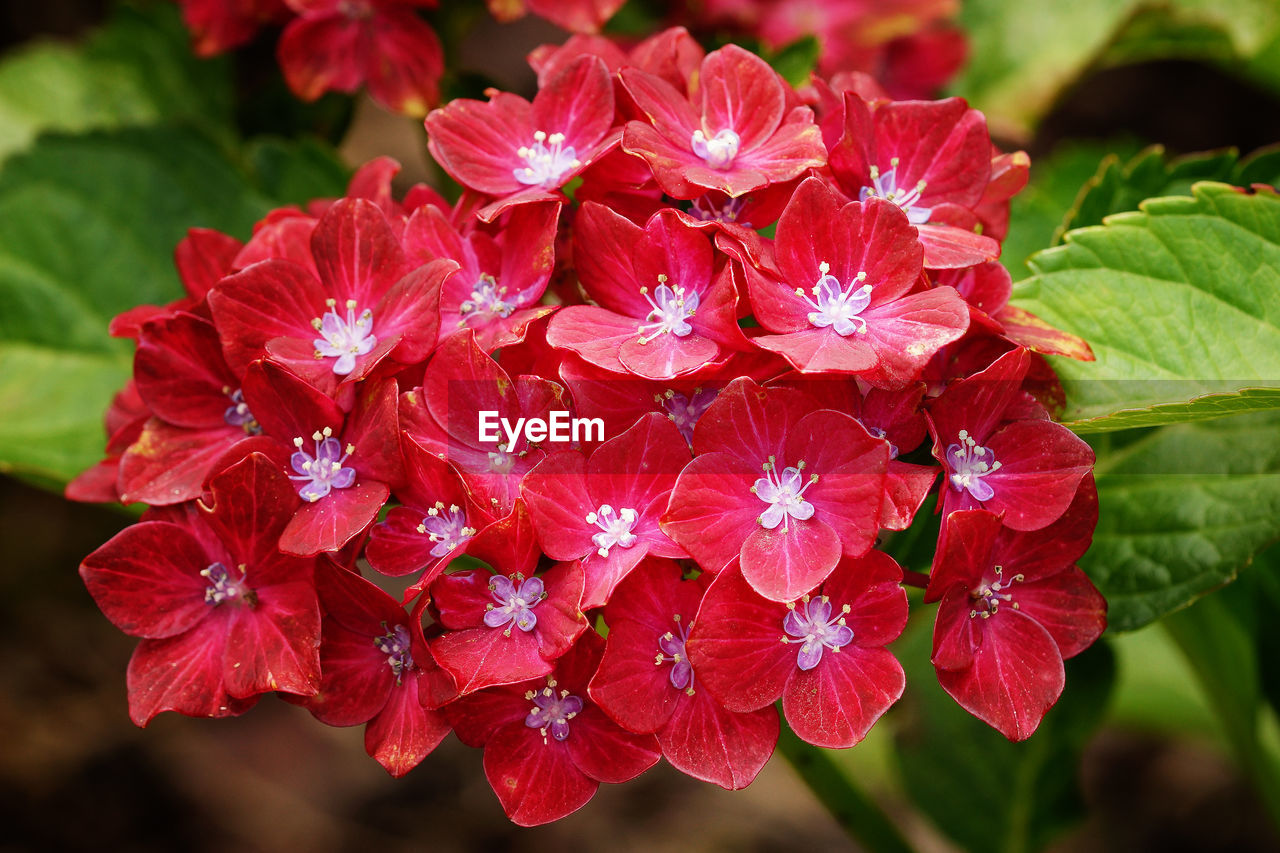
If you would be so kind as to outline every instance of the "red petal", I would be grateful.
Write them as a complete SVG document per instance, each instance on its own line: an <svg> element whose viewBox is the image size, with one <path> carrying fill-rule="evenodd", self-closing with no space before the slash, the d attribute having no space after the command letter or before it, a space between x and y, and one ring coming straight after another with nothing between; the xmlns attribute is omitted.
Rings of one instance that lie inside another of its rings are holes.
<svg viewBox="0 0 1280 853"><path fill-rule="evenodd" d="M696 690L692 697L683 695L668 724L657 735L664 756L673 767L690 776L733 791L744 788L753 781L773 753L778 738L780 725L777 711L770 706L746 714L727 711L704 690Z"/></svg>
<svg viewBox="0 0 1280 853"><path fill-rule="evenodd" d="M902 667L887 649L849 645L837 651L826 650L816 668L806 671L796 669L783 696L783 710L789 724L800 738L816 746L831 748L847 748L862 740L870 728L901 695L906 683Z"/></svg>
<svg viewBox="0 0 1280 853"><path fill-rule="evenodd" d="M534 826L554 821L575 811L587 803L597 790L599 783L587 777L574 763L564 742L542 737L538 729L528 728L522 721L507 725L491 738L485 747L484 766L486 777L510 819L520 826Z"/></svg>

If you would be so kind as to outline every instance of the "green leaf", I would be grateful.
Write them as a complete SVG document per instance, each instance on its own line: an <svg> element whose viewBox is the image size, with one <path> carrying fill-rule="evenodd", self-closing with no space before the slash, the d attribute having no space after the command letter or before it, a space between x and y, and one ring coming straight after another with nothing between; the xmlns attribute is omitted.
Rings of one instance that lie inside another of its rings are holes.
<svg viewBox="0 0 1280 853"><path fill-rule="evenodd" d="M151 124L176 118L197 122L210 129L230 125L233 97L228 62L200 60L192 56L177 7L170 4L151 4L144 12L125 6L117 7L109 22L80 46L71 47L58 43L38 43L24 46L0 60L0 159L26 147L43 131L84 131L89 129Z"/></svg>
<svg viewBox="0 0 1280 853"><path fill-rule="evenodd" d="M1258 649L1259 613L1257 594L1250 583L1241 582L1167 618L1163 624L1183 652L1196 674L1239 763L1255 781L1262 799L1276 821L1280 821L1280 759L1259 739L1259 722L1262 698Z"/></svg>
<svg viewBox="0 0 1280 853"><path fill-rule="evenodd" d="M183 293L172 260L173 249L191 227L213 228L247 239L254 222L275 205L223 148L193 129L153 127L94 132L79 137L43 136L29 151L11 157L0 170L0 305L0 411L0 470L49 484L64 483L100 458L105 440L100 421L110 399L131 372L131 344L108 337L107 324L114 314L142 303L165 303ZM289 163L291 147L272 143L273 190L301 195L341 192L340 183L327 176L319 193L306 189L317 170L314 151L302 156L301 165Z"/></svg>
<svg viewBox="0 0 1280 853"><path fill-rule="evenodd" d="M1114 679L1114 659L1108 646L1102 642L1067 663L1066 687L1061 698L1028 741L1013 743L962 709L940 688L929 660L931 645L930 623L919 620L894 648L907 672L907 691L898 711L897 756L905 786L914 803L942 830L966 849L1012 853L1044 849L1054 836L1084 815L1076 780L1083 745L1102 720Z"/></svg>
<svg viewBox="0 0 1280 853"><path fill-rule="evenodd" d="M1001 259L1015 281L1029 276L1027 261L1034 253L1059 242L1064 222L1086 186L1108 163L1137 150L1136 143L1118 140L1110 143L1070 142L1057 148L1047 158L1038 158L1033 162L1028 185L1012 199L1008 233L1002 244Z"/></svg>
<svg viewBox="0 0 1280 853"><path fill-rule="evenodd" d="M315 139L304 138L294 142L272 137L254 139L246 146L245 157L257 186L267 195L278 202L302 206L316 198L339 197L344 194L350 176L349 171L331 147Z"/></svg>
<svg viewBox="0 0 1280 853"><path fill-rule="evenodd" d="M1098 360L1089 363L1052 359L1068 399L1061 419L1078 432L1104 431L1208 418L1280 406L1280 198L1271 192L1245 193L1228 186L1203 183L1193 187L1194 197L1150 199L1136 212L1114 215L1104 225L1070 231L1065 245L1039 253L1030 260L1035 276L1016 285L1013 302L1054 326L1088 340Z"/></svg>
<svg viewBox="0 0 1280 853"><path fill-rule="evenodd" d="M1233 579L1260 551L1280 538L1280 412L1264 412L1207 423L1186 423L1143 432L1100 435L1094 442L1098 458L1096 470L1101 512L1092 547L1079 563L1109 602L1108 622L1111 630L1131 631L1183 607Z"/></svg>
<svg viewBox="0 0 1280 853"><path fill-rule="evenodd" d="M765 55L771 66L785 79L794 86L802 86L806 84L817 63L822 48L815 36L806 36L783 47L775 53Z"/></svg>
<svg viewBox="0 0 1280 853"><path fill-rule="evenodd" d="M1247 71L1256 79L1268 82L1269 63L1256 70L1252 66L1268 51L1279 50L1272 41L1280 31L1280 7L1271 0L1076 0L1070 4L1051 0L965 0L959 19L971 37L970 63L952 88L985 112L995 131L1009 138L1025 137L1068 87L1091 69L1159 58L1187 58L1218 61Z"/></svg>

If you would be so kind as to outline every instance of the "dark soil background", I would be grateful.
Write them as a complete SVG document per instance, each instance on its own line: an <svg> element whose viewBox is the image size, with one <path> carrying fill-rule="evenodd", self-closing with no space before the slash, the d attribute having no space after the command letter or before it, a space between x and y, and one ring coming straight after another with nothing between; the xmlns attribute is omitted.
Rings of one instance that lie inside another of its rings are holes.
<svg viewBox="0 0 1280 853"><path fill-rule="evenodd" d="M217 722L163 715L143 732L127 718L124 673L134 643L99 614L77 576L78 562L131 520L117 510L69 504L59 497L0 476L0 779L0 851L277 851L416 850L451 851L579 849L772 851L856 849L779 756L746 792L728 793L661 767L624 786L605 786L587 808L550 827L524 831L507 823L482 774L479 752L450 739L404 780L393 781L362 751L362 729L329 729L304 712L268 696L245 717ZM1085 825L1059 842L1061 851L1280 851L1280 844L1239 773L1211 747L1143 733L1104 729L1089 749L1083 767L1061 769L1079 777L1092 814ZM1280 139L1280 103L1221 73L1188 63L1159 63L1102 72L1085 80L1065 97L1029 148L1041 157L1066 138L1112 138L1123 133L1185 152L1234 145L1245 151ZM99 0L0 3L0 48L38 35L74 35L100 18L107 4ZM365 104L342 151L354 163L383 152L402 158L411 180L427 170L419 136ZM952 849L929 825L899 802L886 804L922 850ZM523 45L502 49L518 75ZM521 39L547 40L534 23ZM495 51L470 51L481 62Z"/></svg>

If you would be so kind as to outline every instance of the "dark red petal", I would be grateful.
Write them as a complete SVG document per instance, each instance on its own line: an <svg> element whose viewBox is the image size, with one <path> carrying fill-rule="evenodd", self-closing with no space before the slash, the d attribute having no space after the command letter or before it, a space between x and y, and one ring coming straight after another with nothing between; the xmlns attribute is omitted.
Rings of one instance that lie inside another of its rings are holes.
<svg viewBox="0 0 1280 853"><path fill-rule="evenodd" d="M673 767L688 775L730 790L743 789L752 782L773 753L778 738L780 726L777 710L769 706L750 713L728 712L704 690L695 690L694 696L683 696L669 722L657 735L664 756Z"/></svg>
<svg viewBox="0 0 1280 853"><path fill-rule="evenodd" d="M905 686L905 678L901 665L887 649L848 645L838 651L826 650L816 668L806 671L796 669L783 696L783 710L789 724L800 738L816 746L831 748L845 748L860 742L874 723L900 697Z"/></svg>
<svg viewBox="0 0 1280 853"><path fill-rule="evenodd" d="M510 724L497 732L486 745L483 764L487 778L508 817L520 826L535 826L553 821L572 813L587 803L597 790L599 783L587 777L572 760L566 744L541 735L538 729L526 727L522 721Z"/></svg>
<svg viewBox="0 0 1280 853"><path fill-rule="evenodd" d="M393 688L390 697L382 711L368 723L365 733L365 748L367 753L376 760L394 777L399 778L417 766L449 733L450 727L441 712L425 709L419 699L419 675L415 672L406 675L402 685Z"/></svg>
<svg viewBox="0 0 1280 853"><path fill-rule="evenodd" d="M587 703L582 712L569 722L570 732L565 744L574 763L588 777L600 782L621 783L636 777L657 763L661 755L656 739L651 734L636 734L621 728L593 704Z"/></svg>
<svg viewBox="0 0 1280 853"><path fill-rule="evenodd" d="M250 708L257 700L256 695L237 700L227 694L223 680L223 649L221 643L212 643L205 633L193 630L170 638L142 640L130 660L127 673L130 718L137 726L146 726L154 716L164 711L173 711L190 716L207 717L237 716Z"/></svg>

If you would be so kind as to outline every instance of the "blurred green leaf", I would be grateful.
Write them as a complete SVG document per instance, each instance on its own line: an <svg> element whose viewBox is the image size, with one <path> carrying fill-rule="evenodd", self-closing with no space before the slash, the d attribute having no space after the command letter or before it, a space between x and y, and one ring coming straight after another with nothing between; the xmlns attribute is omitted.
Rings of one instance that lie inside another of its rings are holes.
<svg viewBox="0 0 1280 853"><path fill-rule="evenodd" d="M1163 625L1182 650L1201 683L1206 696L1213 707L1239 762L1255 781L1262 799L1276 820L1280 823L1280 761L1259 739L1259 716L1262 693L1258 652L1259 610L1252 583L1242 582L1198 602L1194 606L1170 615Z"/></svg>
<svg viewBox="0 0 1280 853"><path fill-rule="evenodd" d="M965 0L959 19L971 37L970 62L952 88L986 113L993 128L1004 137L1025 138L1063 92L1089 70L1129 62L1163 58L1191 58L1219 62L1266 83L1273 72L1280 83L1280 49L1273 40L1280 34L1280 6L1272 0L1076 0L1070 4L1051 0Z"/></svg>
<svg viewBox="0 0 1280 853"><path fill-rule="evenodd" d="M1095 363L1052 359L1068 398L1061 420L1079 432L1094 432L1218 417L1235 413L1280 407L1280 197L1271 192L1248 194L1224 185L1204 183L1193 187L1194 198L1168 197L1143 201L1141 211L1112 215L1104 225L1074 230L1065 235L1066 244L1034 255L1030 263L1036 275L1017 284L1013 301L1056 327L1086 339L1097 357Z"/></svg>
<svg viewBox="0 0 1280 853"><path fill-rule="evenodd" d="M1110 629L1124 631L1136 629L1183 607L1234 579L1263 549L1280 538L1280 412L1265 412L1206 423L1187 423L1133 434L1101 435L1094 442L1098 458L1096 472L1101 512L1093 544L1080 563L1108 600Z"/></svg>
<svg viewBox="0 0 1280 853"><path fill-rule="evenodd" d="M816 66L821 49L820 43L814 36L806 36L783 47L775 53L766 53L765 57L771 66L785 79L794 86L803 86L809 81L810 75Z"/></svg>
<svg viewBox="0 0 1280 853"><path fill-rule="evenodd" d="M194 129L159 126L95 132L79 136L44 135L28 151L9 158L0 171L0 337L0 470L51 484L62 484L100 458L105 439L100 422L109 401L131 372L131 344L108 337L107 324L114 314L139 304L168 302L183 293L172 260L173 249L191 227L213 228L247 239L254 222L279 203L278 194L293 200L341 192L342 182L329 157L307 145L269 143L254 148L255 171L270 192L265 192L225 148Z"/></svg>
<svg viewBox="0 0 1280 853"><path fill-rule="evenodd" d="M966 849L1012 853L1044 849L1054 836L1084 815L1076 772L1084 745L1102 720L1114 680L1114 659L1106 643L1099 643L1067 663L1066 688L1057 705L1049 711L1036 733L1023 743L1013 743L962 709L939 685L930 662L931 634L928 621L917 621L894 647L907 672L907 691L897 713L898 761L910 798L936 825Z"/></svg>
<svg viewBox="0 0 1280 853"><path fill-rule="evenodd" d="M193 56L176 5L151 3L144 11L127 6L117 7L108 23L78 46L49 42L26 45L0 60L0 160L28 146L43 131L74 131L147 124L178 119L195 122L210 130L230 127L233 97L229 66L225 60L200 60Z"/></svg>

